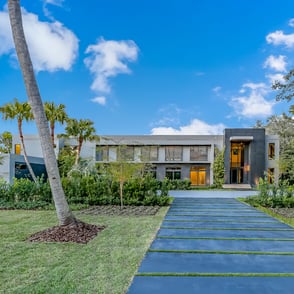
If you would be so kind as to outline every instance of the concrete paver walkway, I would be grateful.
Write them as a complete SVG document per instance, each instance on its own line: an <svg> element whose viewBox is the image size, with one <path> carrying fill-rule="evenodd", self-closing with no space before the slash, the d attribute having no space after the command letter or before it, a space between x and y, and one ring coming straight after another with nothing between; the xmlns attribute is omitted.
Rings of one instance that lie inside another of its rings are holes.
<svg viewBox="0 0 294 294"><path fill-rule="evenodd" d="M232 198L213 198L209 197L201 198L195 198L177 197L171 206L154 240L144 258L127 293L131 294L198 293L204 294L208 293L259 294L273 293L286 294L294 293L294 228L287 225L267 215Z"/></svg>

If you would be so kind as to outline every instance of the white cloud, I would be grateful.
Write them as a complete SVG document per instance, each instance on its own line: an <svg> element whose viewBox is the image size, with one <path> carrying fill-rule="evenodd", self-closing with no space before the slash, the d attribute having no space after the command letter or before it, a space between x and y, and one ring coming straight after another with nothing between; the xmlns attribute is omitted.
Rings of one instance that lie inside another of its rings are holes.
<svg viewBox="0 0 294 294"><path fill-rule="evenodd" d="M109 83L109 78L117 76L119 74L128 74L131 72L125 62L133 62L137 60L138 52L139 50L137 46L134 42L130 40L122 41L115 41L113 40L107 41L102 38L101 37L96 44L88 46L86 53L91 55L84 59L85 64L90 71L94 76L94 80L91 86L92 91L109 93L111 90Z"/></svg>
<svg viewBox="0 0 294 294"><path fill-rule="evenodd" d="M276 81L278 81L282 83L284 83L285 82L284 77L284 75L279 73L275 74L269 74L265 76L270 80L268 81L272 84Z"/></svg>
<svg viewBox="0 0 294 294"><path fill-rule="evenodd" d="M270 90L268 86L263 83L247 83L242 86L240 93L245 95L232 98L230 104L234 109L236 115L248 118L257 117L266 117L272 114L272 109L275 104L275 101L267 101L265 98L267 94L268 94Z"/></svg>
<svg viewBox="0 0 294 294"><path fill-rule="evenodd" d="M22 11L23 15L23 25L34 68L37 71L48 71L53 72L57 70L70 70L77 56L78 50L78 40L74 33L65 27L64 27L62 23L56 21L52 22L42 22L39 20L37 15L30 13L23 9ZM14 58L15 58L15 54L8 15L7 11L0 11L0 55L7 54Z"/></svg>
<svg viewBox="0 0 294 294"><path fill-rule="evenodd" d="M98 96L100 97L96 97L90 100L93 101L91 102L97 103L101 105L106 105L106 97L102 96Z"/></svg>
<svg viewBox="0 0 294 294"><path fill-rule="evenodd" d="M151 134L154 135L213 135L222 134L225 127L222 123L214 125L210 125L198 119L193 119L189 125L183 126L178 128L178 129L170 127L160 127L154 128L151 130Z"/></svg>
<svg viewBox="0 0 294 294"><path fill-rule="evenodd" d="M63 4L64 0L44 0L44 4L49 4L57 6L62 6L62 2Z"/></svg>
<svg viewBox="0 0 294 294"><path fill-rule="evenodd" d="M64 0L43 0L43 11L44 13L49 19L54 20L54 18L49 10L47 6L50 5L59 6L57 7L62 7Z"/></svg>
<svg viewBox="0 0 294 294"><path fill-rule="evenodd" d="M4 54L8 54L12 52L13 50L13 41L11 31L10 23L8 13L3 11L0 11L0 56Z"/></svg>
<svg viewBox="0 0 294 294"><path fill-rule="evenodd" d="M266 37L266 41L270 44L277 45L284 45L289 48L292 48L294 45L294 34L284 34L284 32L280 30L279 30L277 31L276 31L267 35Z"/></svg>
<svg viewBox="0 0 294 294"><path fill-rule="evenodd" d="M294 27L294 18L291 18L288 23L288 24L290 27Z"/></svg>
<svg viewBox="0 0 294 294"><path fill-rule="evenodd" d="M213 88L212 91L217 94L219 94L220 90L221 92L222 87L218 86L217 86Z"/></svg>
<svg viewBox="0 0 294 294"><path fill-rule="evenodd" d="M281 72L286 72L286 66L287 64L285 60L286 58L286 56L282 55L280 55L277 57L270 55L266 60L264 64L264 67L267 68L273 69L273 70Z"/></svg>

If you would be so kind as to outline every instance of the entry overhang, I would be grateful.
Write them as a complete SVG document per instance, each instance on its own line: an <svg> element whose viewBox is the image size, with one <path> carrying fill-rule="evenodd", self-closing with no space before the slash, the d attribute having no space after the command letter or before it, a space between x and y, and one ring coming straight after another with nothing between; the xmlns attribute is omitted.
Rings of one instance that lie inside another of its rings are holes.
<svg viewBox="0 0 294 294"><path fill-rule="evenodd" d="M253 141L253 136L232 136L231 138L230 136L230 141L233 142L249 142Z"/></svg>

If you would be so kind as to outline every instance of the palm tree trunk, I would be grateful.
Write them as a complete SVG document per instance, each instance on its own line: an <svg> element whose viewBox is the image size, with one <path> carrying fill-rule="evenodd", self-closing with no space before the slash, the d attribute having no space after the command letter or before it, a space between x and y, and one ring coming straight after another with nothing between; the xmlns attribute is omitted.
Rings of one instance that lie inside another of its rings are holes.
<svg viewBox="0 0 294 294"><path fill-rule="evenodd" d="M83 142L83 139L79 138L78 141L77 153L76 154L75 165L77 165L79 161L80 155L81 150Z"/></svg>
<svg viewBox="0 0 294 294"><path fill-rule="evenodd" d="M46 167L47 172L58 218L60 225L75 224L76 220L70 209L65 197L61 182L56 158L52 144L49 128L38 86L35 77L33 67L27 45L23 29L21 12L19 0L8 0L8 8L13 37L14 42L22 73L28 98L37 126Z"/></svg>
<svg viewBox="0 0 294 294"><path fill-rule="evenodd" d="M25 161L30 174L35 183L37 183L38 182L34 172L28 159L25 146L24 141L22 130L22 123L19 119L18 122L18 129L21 143L23 151L24 159Z"/></svg>
<svg viewBox="0 0 294 294"><path fill-rule="evenodd" d="M51 136L52 143L53 145L53 149L55 144L54 139L54 134L55 136L54 132L55 128L54 122L50 122Z"/></svg>

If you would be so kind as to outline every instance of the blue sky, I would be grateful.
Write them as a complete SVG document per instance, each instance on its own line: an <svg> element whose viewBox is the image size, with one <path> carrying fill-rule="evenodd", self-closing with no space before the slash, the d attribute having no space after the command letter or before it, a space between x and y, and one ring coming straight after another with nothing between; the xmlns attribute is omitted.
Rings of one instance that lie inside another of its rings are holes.
<svg viewBox="0 0 294 294"><path fill-rule="evenodd" d="M258 119L264 121L272 114L288 113L289 102L275 102L275 93L271 88L272 81L279 79L294 66L294 0L209 0L205 1L191 0L51 0L22 0L24 27L43 101L52 101L65 104L68 115L73 118L92 119L98 135L191 134L222 134L223 128L252 127ZM17 97L21 102L27 99L11 37L6 1L0 0L0 98L1 106ZM0 133L7 131L17 133L16 123L0 120ZM33 123L24 123L24 133L29 134L37 133ZM57 132L63 132L63 127L58 125Z"/></svg>

